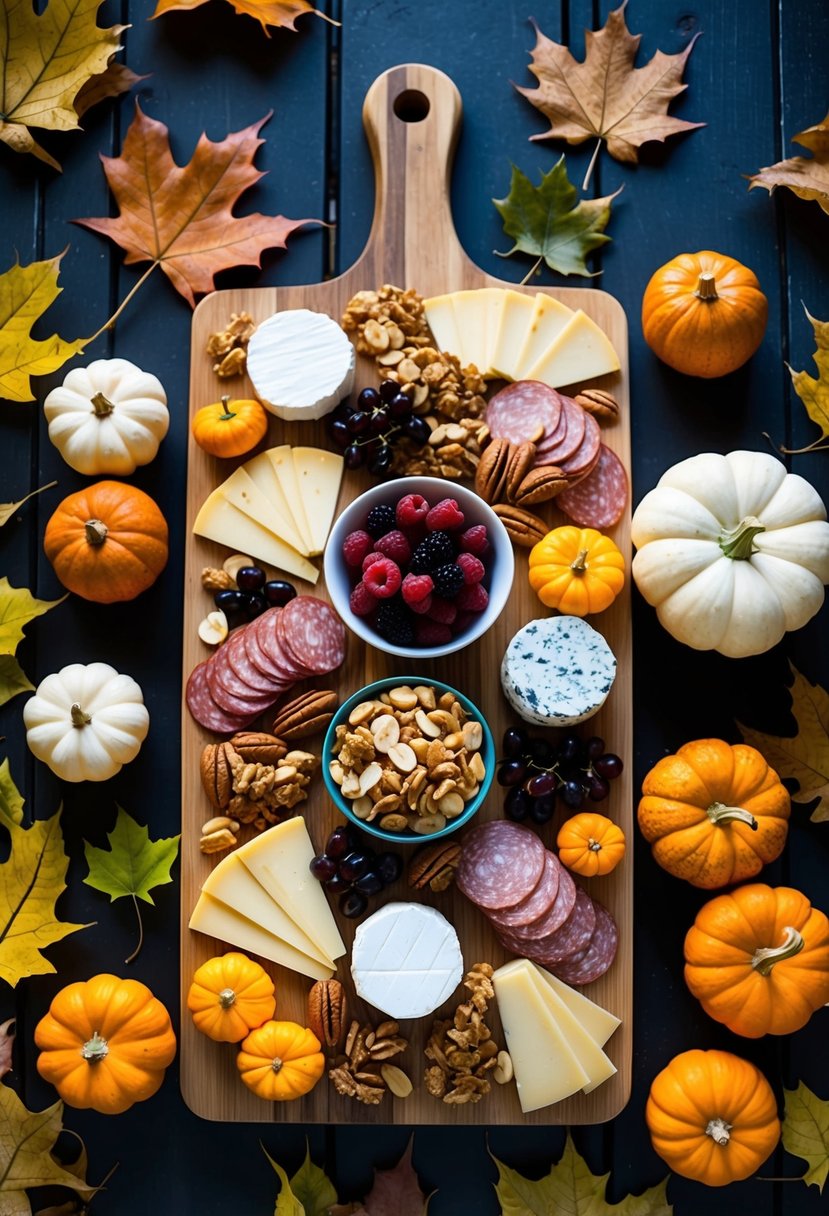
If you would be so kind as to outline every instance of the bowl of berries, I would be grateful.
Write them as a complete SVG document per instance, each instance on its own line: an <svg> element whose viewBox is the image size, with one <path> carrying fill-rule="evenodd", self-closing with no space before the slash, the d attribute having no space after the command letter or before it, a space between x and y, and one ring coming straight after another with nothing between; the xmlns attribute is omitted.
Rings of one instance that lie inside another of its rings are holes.
<svg viewBox="0 0 829 1216"><path fill-rule="evenodd" d="M514 570L513 550L506 530L494 511L474 491L433 478L411 476L375 486L358 497L342 512L331 531L324 555L324 578L335 609L351 630L364 641L390 654L413 659L440 658L460 650L481 637L502 613L512 587Z"/></svg>

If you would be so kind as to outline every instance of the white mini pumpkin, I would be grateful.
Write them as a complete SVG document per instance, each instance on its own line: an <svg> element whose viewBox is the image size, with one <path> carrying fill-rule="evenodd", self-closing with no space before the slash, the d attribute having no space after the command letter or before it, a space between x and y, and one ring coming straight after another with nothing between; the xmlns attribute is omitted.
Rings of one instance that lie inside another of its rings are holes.
<svg viewBox="0 0 829 1216"><path fill-rule="evenodd" d="M50 392L43 403L50 439L70 467L83 474L94 476L105 474L128 475L154 458L169 426L166 393L158 378L124 359L96 360L88 366L70 370L61 385Z"/></svg>
<svg viewBox="0 0 829 1216"><path fill-rule="evenodd" d="M631 566L634 579L645 600L656 608L660 623L678 640L697 650L713 649L735 658L763 653L780 641L786 632L800 628L818 612L824 600L824 586L829 580L829 530L825 506L815 489L802 477L788 473L782 463L767 453L736 451L725 456L706 452L671 467L642 501L633 515L631 534L638 551Z"/></svg>
<svg viewBox="0 0 829 1216"><path fill-rule="evenodd" d="M140 686L130 676L119 673L108 664L98 662L87 665L71 664L45 678L23 709L29 748L37 758L45 762L59 778L72 782L106 780L135 758L148 732L149 718Z"/></svg>

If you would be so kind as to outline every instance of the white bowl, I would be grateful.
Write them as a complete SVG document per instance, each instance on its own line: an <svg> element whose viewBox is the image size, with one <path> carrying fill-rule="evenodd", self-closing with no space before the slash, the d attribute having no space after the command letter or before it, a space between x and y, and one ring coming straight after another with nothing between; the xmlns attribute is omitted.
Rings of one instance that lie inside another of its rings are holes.
<svg viewBox="0 0 829 1216"><path fill-rule="evenodd" d="M512 546L506 530L495 512L472 490L437 478L409 477L378 484L355 499L340 515L331 529L324 555L324 574L327 588L334 606L344 622L362 640L386 653L412 659L435 659L457 652L482 636L499 617L507 601L513 584L514 560ZM412 493L421 495L433 506L446 497L454 498L465 517L464 528L484 524L487 528L491 549L486 555L486 574L482 582L489 595L487 607L465 629L446 644L432 647L394 646L379 635L368 621L353 613L349 604L353 575L342 558L342 545L346 536L365 525L367 516L373 507L386 503L394 506L401 497Z"/></svg>

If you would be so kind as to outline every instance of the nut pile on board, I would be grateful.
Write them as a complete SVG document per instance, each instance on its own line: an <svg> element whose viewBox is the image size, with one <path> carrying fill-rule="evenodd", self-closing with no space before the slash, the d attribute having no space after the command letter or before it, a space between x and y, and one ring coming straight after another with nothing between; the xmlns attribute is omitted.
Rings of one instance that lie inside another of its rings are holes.
<svg viewBox="0 0 829 1216"><path fill-rule="evenodd" d="M264 732L247 731L235 734L226 742L206 745L202 753L200 767L202 785L213 806L238 824L249 824L259 831L286 818L291 809L307 798L307 787L319 760L312 753L296 749L290 751L282 739ZM230 835L222 837L226 848L232 847L236 840L230 838L234 829L223 825ZM207 851L220 851L215 840Z"/></svg>
<svg viewBox="0 0 829 1216"><path fill-rule="evenodd" d="M400 1035L398 1022L391 1020L384 1021L375 1028L354 1020L351 1024L346 1038L344 1054L336 1058L334 1066L329 1071L329 1077L338 1093L368 1105L378 1105L389 1090L396 1097L406 1098L412 1091L412 1082L403 1070L388 1062L408 1049L408 1041Z"/></svg>
<svg viewBox="0 0 829 1216"><path fill-rule="evenodd" d="M451 1020L435 1020L424 1053L433 1063L424 1070L427 1091L447 1104L465 1104L479 1102L491 1089L491 1079L510 1079L506 1076L508 1055L500 1050L484 1019L495 993L492 983L493 967L486 963L476 963L465 977L464 986L470 993L470 1000L458 1006Z"/></svg>
<svg viewBox="0 0 829 1216"><path fill-rule="evenodd" d="M252 316L246 312L237 313L233 312L225 329L211 334L206 345L206 353L216 361L213 365L213 370L219 378L229 378L241 374L245 371L247 346L256 326Z"/></svg>

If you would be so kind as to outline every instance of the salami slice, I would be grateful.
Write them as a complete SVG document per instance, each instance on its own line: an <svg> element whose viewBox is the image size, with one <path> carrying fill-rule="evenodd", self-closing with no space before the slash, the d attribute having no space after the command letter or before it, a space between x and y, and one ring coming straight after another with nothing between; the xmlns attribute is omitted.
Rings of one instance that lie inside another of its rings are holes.
<svg viewBox="0 0 829 1216"><path fill-rule="evenodd" d="M618 523L624 513L629 494L627 473L619 457L607 445L601 444L598 462L592 472L575 486L570 487L557 496L556 505L575 523L581 526L602 529L610 527Z"/></svg>
<svg viewBox="0 0 829 1216"><path fill-rule="evenodd" d="M545 867L547 851L538 836L528 828L506 820L496 820L473 829L465 839L456 877L457 886L471 901L484 909L501 909L512 908L524 901L534 890Z"/></svg>
<svg viewBox="0 0 829 1216"><path fill-rule="evenodd" d="M493 438L502 439L518 444L529 441L539 442L539 431L542 438L552 434L558 426L562 412L561 397L555 390L538 381L524 380L508 384L491 398L486 410L485 420Z"/></svg>
<svg viewBox="0 0 829 1216"><path fill-rule="evenodd" d="M587 472L595 466L600 455L601 439L601 429L593 416L584 411L585 430L582 442L576 452L567 459L557 461L561 470L569 476L574 477Z"/></svg>
<svg viewBox="0 0 829 1216"><path fill-rule="evenodd" d="M343 623L331 607L323 601L310 596L297 596L282 609L282 619L291 650L310 675L324 675L336 669L343 663L345 655L345 629Z"/></svg>
<svg viewBox="0 0 829 1216"><path fill-rule="evenodd" d="M560 879L561 864L552 852L547 851L544 868L538 883L530 896L515 907L510 909L489 912L490 918L498 928L509 932L514 928L530 924L544 916L549 912L556 898Z"/></svg>
<svg viewBox="0 0 829 1216"><path fill-rule="evenodd" d="M253 622L258 644L268 659L275 674L286 681L288 686L304 678L306 673L298 670L295 664L287 658L278 633L282 609L274 608L265 612Z"/></svg>
<svg viewBox="0 0 829 1216"><path fill-rule="evenodd" d="M207 683L206 668L211 659L207 659L198 664L190 674L186 686L185 697L188 708L194 720L206 729L219 734L231 734L243 727L247 720L234 715L227 714L219 708L210 693Z"/></svg>
<svg viewBox="0 0 829 1216"><path fill-rule="evenodd" d="M284 615L280 614L275 623L275 629L276 641L282 656L282 666L292 672L295 680L300 680L308 678L312 674L296 654L292 646Z"/></svg>
<svg viewBox="0 0 829 1216"><path fill-rule="evenodd" d="M596 915L593 901L583 889L577 887L575 903L570 915L564 923L554 934L540 942L533 948L530 957L545 965L555 964L571 957L586 948L590 942L596 925Z"/></svg>
<svg viewBox="0 0 829 1216"><path fill-rule="evenodd" d="M252 665L262 674L263 679L267 679L282 689L289 687L290 683L287 679L277 672L260 645L254 622L244 630L244 645L247 656Z"/></svg>
<svg viewBox="0 0 829 1216"><path fill-rule="evenodd" d="M253 663L248 655L244 636L249 630L249 626L237 628L230 636L223 647L228 665L239 682L240 689L248 689L250 697L269 694L274 697L285 688L283 682L275 681L273 677L264 675Z"/></svg>
<svg viewBox="0 0 829 1216"><path fill-rule="evenodd" d="M576 900L576 885L568 871L561 866L559 878L559 885L555 900L545 915L529 925L511 928L508 933L509 938L516 943L522 944L525 952L538 943L548 938L563 925L572 913Z"/></svg>
<svg viewBox="0 0 829 1216"><path fill-rule="evenodd" d="M586 411L572 399L565 396L562 399L562 411L566 417L566 430L557 443L547 444L542 441L537 447L535 465L559 465L561 461L566 460L576 453L584 438L586 427Z"/></svg>
<svg viewBox="0 0 829 1216"><path fill-rule="evenodd" d="M608 970L614 961L618 945L618 929L612 916L602 905L594 901L596 924L589 943L586 948L550 968L558 978L567 983L575 985L586 985L596 980Z"/></svg>
<svg viewBox="0 0 829 1216"><path fill-rule="evenodd" d="M226 714L242 718L246 723L251 721L266 709L276 700L275 694L250 696L248 687L240 684L221 651L209 658L206 670L207 686L214 701Z"/></svg>

